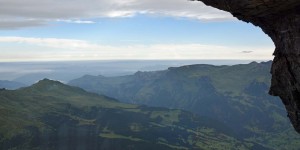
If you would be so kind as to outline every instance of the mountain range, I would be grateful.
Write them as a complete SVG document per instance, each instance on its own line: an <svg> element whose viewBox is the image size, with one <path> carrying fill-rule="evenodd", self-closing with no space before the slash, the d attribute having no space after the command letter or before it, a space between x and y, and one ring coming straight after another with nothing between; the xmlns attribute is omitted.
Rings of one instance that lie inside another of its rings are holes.
<svg viewBox="0 0 300 150"><path fill-rule="evenodd" d="M172 149L266 149L268 148L251 141L246 141L237 137L227 126L220 122L206 117L201 117L182 110L150 107L123 103L119 102L115 99L87 92L79 88L65 85L57 81L45 79L29 87L21 88L17 90L12 90L0 89L0 149L12 149L33 150L42 149L46 150L50 149L67 150L93 150L99 149L103 150L120 149L124 150L131 149L159 149L165 150Z"/></svg>
<svg viewBox="0 0 300 150"><path fill-rule="evenodd" d="M172 67L162 71L138 72L132 75L113 77L95 76L87 75L69 82L69 85L80 87L90 92L106 95L127 103L160 107L164 107L172 109L182 109L198 115L203 116L217 120L230 128L231 131L241 139L257 143L266 147L273 149L299 149L300 145L299 141L300 137L293 129L288 119L283 105L279 99L268 95L268 88L269 90L271 76L269 72L272 61L259 63L255 62L247 64L227 66L199 65L191 65L179 67Z"/></svg>

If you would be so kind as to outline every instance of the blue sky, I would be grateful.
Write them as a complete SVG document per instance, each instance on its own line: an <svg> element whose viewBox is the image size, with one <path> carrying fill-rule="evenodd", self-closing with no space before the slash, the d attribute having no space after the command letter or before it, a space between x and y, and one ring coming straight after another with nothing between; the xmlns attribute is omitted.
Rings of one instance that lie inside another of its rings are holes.
<svg viewBox="0 0 300 150"><path fill-rule="evenodd" d="M237 20L227 13L205 6L200 2L194 2L178 0L166 0L162 1L152 0L115 0L111 1L105 0L87 0L86 3L76 1L74 5L69 5L72 1L68 0L64 1L57 1L45 0L45 4L35 0L31 0L26 3L15 0L11 0L14 2L2 2L0 9L0 41L0 61L45 61L68 60L98 60L151 59L230 59L265 60L272 60L272 53L274 49L274 45L268 36L263 33L260 28L254 26ZM18 10L18 6L26 7ZM60 9L61 5L66 5Z"/></svg>

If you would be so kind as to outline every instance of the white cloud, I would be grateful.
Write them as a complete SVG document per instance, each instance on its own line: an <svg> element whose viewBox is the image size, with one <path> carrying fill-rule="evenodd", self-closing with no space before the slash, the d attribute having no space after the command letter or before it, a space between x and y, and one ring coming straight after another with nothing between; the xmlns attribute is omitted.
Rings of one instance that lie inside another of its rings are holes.
<svg viewBox="0 0 300 150"><path fill-rule="evenodd" d="M104 45L87 42L88 41L69 39L43 38L11 37L0 37L0 48L2 49L2 54L0 54L0 61L10 61L21 60L25 61L40 60L100 60L123 59L244 59L267 60L272 59L271 53L274 49L274 47L255 47L257 48L249 47L231 47L216 45L190 44L164 44L142 45L132 45L122 46ZM10 45L9 50L1 44L10 42L20 44L14 44L15 49ZM250 53L241 53L241 51L253 51Z"/></svg>
<svg viewBox="0 0 300 150"><path fill-rule="evenodd" d="M112 17L131 17L137 14L147 14L168 16L175 17L184 17L194 19L215 21L216 20L223 20L234 19L229 13L205 6L202 2L185 0L87 0L83 1L73 0L65 0L61 1L57 0L19 0L0 0L0 21L6 18L15 19L21 18L28 21L28 20L33 19L34 23L24 25L25 28L29 25L34 26L43 25L45 21L66 20L70 23L92 23L85 21L79 21L91 18Z"/></svg>
<svg viewBox="0 0 300 150"><path fill-rule="evenodd" d="M62 20L64 19L59 19L55 21L62 22L70 23L81 24L94 24L95 22L94 21L84 20L72 20L68 19Z"/></svg>
<svg viewBox="0 0 300 150"><path fill-rule="evenodd" d="M66 49L93 49L98 47L98 45L91 44L85 41L80 40L66 39L48 38L38 38L20 37L0 37L0 42L13 43L22 43L35 45L40 46L44 46L53 48Z"/></svg>

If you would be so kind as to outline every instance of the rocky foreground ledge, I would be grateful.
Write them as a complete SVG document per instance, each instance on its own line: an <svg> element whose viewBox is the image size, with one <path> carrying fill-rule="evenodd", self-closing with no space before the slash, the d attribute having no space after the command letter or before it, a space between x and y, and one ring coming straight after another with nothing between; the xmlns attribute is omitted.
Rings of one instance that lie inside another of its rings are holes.
<svg viewBox="0 0 300 150"><path fill-rule="evenodd" d="M232 15L240 20L259 26L265 33L271 37L276 47L274 54L275 57L273 62L271 71L272 77L272 83L269 94L276 96L279 96L285 105L288 115L296 131L300 134L300 1L298 0L197 0L201 1L207 5L226 11L230 12Z"/></svg>

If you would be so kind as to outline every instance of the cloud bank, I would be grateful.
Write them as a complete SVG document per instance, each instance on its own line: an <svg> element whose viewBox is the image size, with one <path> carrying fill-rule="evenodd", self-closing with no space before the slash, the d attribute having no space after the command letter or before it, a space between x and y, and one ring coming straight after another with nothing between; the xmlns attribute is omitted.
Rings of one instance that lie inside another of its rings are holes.
<svg viewBox="0 0 300 150"><path fill-rule="evenodd" d="M0 29L8 29L10 24L12 29L24 27L45 25L45 22L61 20L71 23L93 23L88 19L103 18L132 17L139 14L166 16L175 17L181 17L195 19L205 21L212 21L229 20L233 19L232 15L226 12L218 10L214 8L206 6L201 2L185 0L86 0L82 1L74 0L0 0L0 24L5 24L0 26Z"/></svg>
<svg viewBox="0 0 300 150"><path fill-rule="evenodd" d="M211 45L195 44L164 44L142 45L115 46L111 45L104 45L92 43L82 40L67 39L45 38L12 37L0 37L0 43L4 44L1 48L2 50L2 55L0 55L0 61L4 62L7 61L31 61L36 60L40 61L45 60L49 61L64 60L105 60L120 59L124 60L133 59L144 59L148 60L163 59L237 59L241 60L245 59L266 60L272 59L271 51L273 51L274 47L232 47ZM4 47L6 43L14 43L14 47ZM241 51L253 51L250 53L241 53Z"/></svg>

